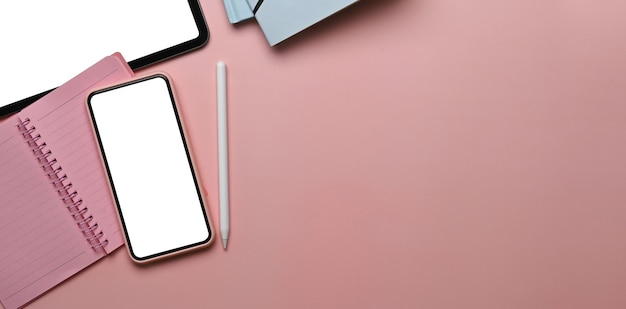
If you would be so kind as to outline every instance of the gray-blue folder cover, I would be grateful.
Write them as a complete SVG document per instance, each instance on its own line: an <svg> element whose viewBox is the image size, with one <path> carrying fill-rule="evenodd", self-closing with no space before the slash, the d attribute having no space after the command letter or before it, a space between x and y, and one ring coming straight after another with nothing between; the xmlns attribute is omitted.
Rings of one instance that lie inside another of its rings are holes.
<svg viewBox="0 0 626 309"><path fill-rule="evenodd" d="M268 41L271 46L275 45L318 22L352 4L359 0L270 0L266 1L262 0L224 0L226 10L230 23L236 23L252 17L255 17Z"/></svg>

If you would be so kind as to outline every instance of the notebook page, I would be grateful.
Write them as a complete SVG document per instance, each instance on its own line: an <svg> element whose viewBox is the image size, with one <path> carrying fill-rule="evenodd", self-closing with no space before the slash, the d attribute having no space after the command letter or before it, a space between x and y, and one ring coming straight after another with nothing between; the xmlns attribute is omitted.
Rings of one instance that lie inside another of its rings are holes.
<svg viewBox="0 0 626 309"><path fill-rule="evenodd" d="M124 242L113 199L111 195L105 170L101 160L99 151L90 121L86 105L86 98L92 90L114 84L121 81L125 81L132 77L133 73L118 53L103 60L86 71L80 74L78 78L65 84L62 91L57 91L43 98L35 106L31 105L20 113L28 116L37 127L38 131L46 142L68 177L73 186L71 190L78 193L77 197L83 200L83 205L88 208L88 215L93 215L95 221L104 233L103 239L107 239L109 244L103 248L109 253L121 246Z"/></svg>
<svg viewBox="0 0 626 309"><path fill-rule="evenodd" d="M0 178L0 250L0 301L6 309L17 308L53 286L76 271L85 267L97 259L100 255L93 251L76 229L76 226L64 205L45 177L41 168L16 127L19 122L17 117L11 117L0 124L0 170L2 174Z"/></svg>
<svg viewBox="0 0 626 309"><path fill-rule="evenodd" d="M67 174L79 196L89 209L87 215L93 215L109 244L103 248L109 253L123 244L119 226L113 212L115 207L111 198L103 192L108 192L104 171L94 168L99 161L93 158L100 153L95 148L95 138L90 135L91 127L87 121L86 97L90 89L106 86L132 76L132 72L120 55L115 55L104 59L45 97L3 122L0 131L0 154L3 162L10 162L0 167L3 174L0 181L9 183L1 188L0 220L20 222L20 225L5 225L0 222L0 300L6 309L16 308L25 304L102 257L102 253L93 250L82 234L63 203L43 172L25 142L20 142L21 135L15 127L20 118L29 118L49 150L63 168L63 174ZM9 212L20 200L3 198L7 196L36 200L27 202L30 207L20 206L18 212ZM25 240L30 246L25 249L17 246L22 242L12 241L12 237L23 234L31 235L32 239ZM29 183L26 190L21 182L23 173L38 177L34 184ZM41 211L42 207L53 203L61 208L61 212ZM22 211L29 211L42 217L28 220ZM39 231L45 231L45 238L36 238ZM34 188L40 188L42 194L35 194ZM17 194L24 191L29 193L23 197ZM6 176L8 172L17 179ZM55 231L62 235L55 238ZM29 160L31 167L25 168ZM22 148L18 152L16 144Z"/></svg>

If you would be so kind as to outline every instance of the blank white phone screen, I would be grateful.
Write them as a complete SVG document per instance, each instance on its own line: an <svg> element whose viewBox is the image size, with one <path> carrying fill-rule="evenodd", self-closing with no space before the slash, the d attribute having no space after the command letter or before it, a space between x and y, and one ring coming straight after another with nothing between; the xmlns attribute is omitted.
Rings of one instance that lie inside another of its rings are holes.
<svg viewBox="0 0 626 309"><path fill-rule="evenodd" d="M166 80L158 75L146 80L92 95L89 102L96 130L113 185L131 254L140 260L184 247L208 242L210 235L209 226L185 147Z"/></svg>
<svg viewBox="0 0 626 309"><path fill-rule="evenodd" d="M0 59L0 85L11 85L0 90L0 107L57 87L101 59L119 51L127 62L196 38L199 34L188 0L155 1L151 0L109 0L105 1L65 0L39 0L19 1L5 0L0 2L0 44L2 52Z"/></svg>

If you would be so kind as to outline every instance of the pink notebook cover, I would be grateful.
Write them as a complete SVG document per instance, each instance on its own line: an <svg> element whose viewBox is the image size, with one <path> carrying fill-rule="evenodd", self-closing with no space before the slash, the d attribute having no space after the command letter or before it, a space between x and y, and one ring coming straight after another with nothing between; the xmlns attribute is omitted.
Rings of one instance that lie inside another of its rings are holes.
<svg viewBox="0 0 626 309"><path fill-rule="evenodd" d="M132 78L134 74L120 54L115 54L105 58L30 106L0 122L0 232L0 301L6 309L20 308L53 287L98 260L122 245L123 241L114 206L85 104L86 97L94 88L100 88Z"/></svg>

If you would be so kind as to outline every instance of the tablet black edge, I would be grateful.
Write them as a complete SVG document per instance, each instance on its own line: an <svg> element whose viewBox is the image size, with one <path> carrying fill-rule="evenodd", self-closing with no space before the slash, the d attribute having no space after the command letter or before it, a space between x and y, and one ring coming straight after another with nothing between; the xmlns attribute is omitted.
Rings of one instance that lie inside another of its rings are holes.
<svg viewBox="0 0 626 309"><path fill-rule="evenodd" d="M190 7L199 33L197 37L193 39L165 49L129 62L129 65L134 71L142 68L171 58L200 48L204 46L208 43L210 37L210 33L202 10L198 0L187 0Z"/></svg>
<svg viewBox="0 0 626 309"><path fill-rule="evenodd" d="M128 63L132 70L134 71L179 55L188 52L198 49L204 46L208 43L210 37L210 33L202 10L198 0L188 0L196 24L198 28L199 34L195 39L179 44L129 62ZM21 110L44 96L55 89L52 89L7 105L0 107L0 118L8 116Z"/></svg>

